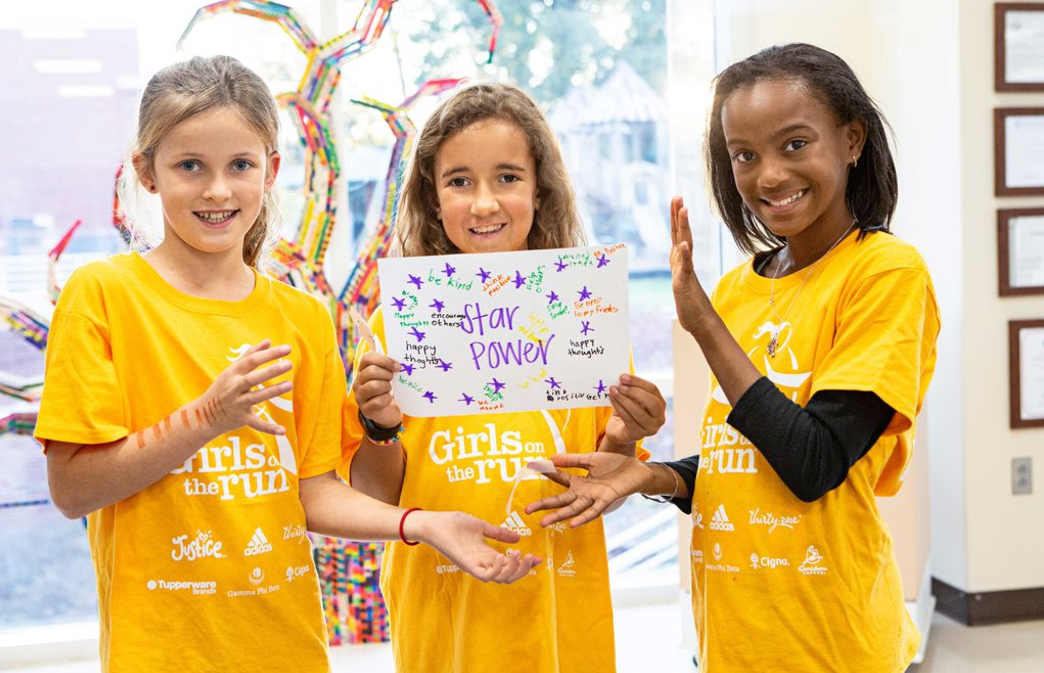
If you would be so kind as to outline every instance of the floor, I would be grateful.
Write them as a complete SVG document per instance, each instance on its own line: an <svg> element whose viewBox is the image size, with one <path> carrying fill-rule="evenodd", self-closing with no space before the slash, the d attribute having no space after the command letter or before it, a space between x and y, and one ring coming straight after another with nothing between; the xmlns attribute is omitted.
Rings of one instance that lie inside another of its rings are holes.
<svg viewBox="0 0 1044 673"><path fill-rule="evenodd" d="M926 656L922 664L911 667L908 673L1044 673L1044 621L1025 622L993 626L969 628L937 613L933 620ZM617 610L618 633L625 634L617 643L619 673L636 673L650 671L661 673L694 673L690 650L681 644L685 614L682 606L674 602L653 605L625 607ZM391 673L393 669L390 646L383 644L332 648L333 672ZM64 663L15 669L5 668L0 661L0 669L22 673L98 673L97 660Z"/></svg>

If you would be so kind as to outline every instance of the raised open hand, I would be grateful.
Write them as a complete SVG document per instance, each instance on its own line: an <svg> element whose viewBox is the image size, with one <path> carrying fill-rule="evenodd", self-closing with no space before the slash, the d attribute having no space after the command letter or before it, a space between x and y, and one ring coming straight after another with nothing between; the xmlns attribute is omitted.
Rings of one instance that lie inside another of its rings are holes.
<svg viewBox="0 0 1044 673"><path fill-rule="evenodd" d="M290 371L292 362L281 359L290 353L290 345L272 347L270 341L266 339L248 349L241 358L234 362L219 375L204 394L185 410L187 425L207 425L219 434L247 426L262 432L279 435L285 434L285 428L261 417L253 411L255 406L292 390L292 381L287 380L269 385L265 384Z"/></svg>
<svg viewBox="0 0 1044 673"><path fill-rule="evenodd" d="M681 197L674 197L671 202L671 230L672 248L670 254L670 263L672 278L672 288L676 305L676 310L680 324L687 332L694 333L699 327L700 321L707 310L712 310L709 299L703 289L696 275L692 259L693 247L691 230L689 224L688 211Z"/></svg>

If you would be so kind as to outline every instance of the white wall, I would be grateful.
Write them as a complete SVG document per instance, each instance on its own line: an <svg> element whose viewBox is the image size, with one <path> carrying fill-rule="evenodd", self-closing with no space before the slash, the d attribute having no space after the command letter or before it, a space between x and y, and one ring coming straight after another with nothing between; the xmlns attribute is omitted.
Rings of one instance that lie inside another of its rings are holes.
<svg viewBox="0 0 1044 673"><path fill-rule="evenodd" d="M957 586L976 592L1044 586L1044 495L1041 477L1044 461L1044 428L1009 430L1007 321L1044 317L1044 296L999 298L997 292L996 209L1044 205L1044 198L996 198L993 194L993 108L1001 106L1044 106L1044 94L995 94L993 79L993 3L985 0L959 0L960 80L960 122L962 167L958 190L964 195L960 231L963 238L962 271L964 276L961 357L966 415L964 432L965 496L967 506L966 583L954 582ZM1011 458L1019 456L1035 457L1037 492L1028 496L1011 496Z"/></svg>

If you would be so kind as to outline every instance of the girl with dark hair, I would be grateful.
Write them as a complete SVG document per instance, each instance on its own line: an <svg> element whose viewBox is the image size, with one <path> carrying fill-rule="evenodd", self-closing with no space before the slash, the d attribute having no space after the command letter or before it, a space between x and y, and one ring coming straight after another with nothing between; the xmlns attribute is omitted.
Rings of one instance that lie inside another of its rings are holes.
<svg viewBox="0 0 1044 673"><path fill-rule="evenodd" d="M708 299L694 273L688 212L678 197L672 203L672 277L679 321L698 343L712 370L711 397L703 415L698 455L678 462L643 464L621 456L595 454L554 456L557 466L588 468L587 477L560 472L553 478L569 488L562 494L531 504L526 511L558 508L542 520L543 526L569 518L575 527L595 518L612 502L631 493L665 496L692 517L693 605L701 673L791 671L904 672L921 640L905 608L891 537L877 512L874 496L895 494L911 455L915 421L935 365L935 344L940 325L932 283L918 251L887 232L896 201L896 177L881 114L844 60L815 46L794 44L768 49L729 67L717 77L705 149L714 199L738 246L753 256L724 276Z"/></svg>

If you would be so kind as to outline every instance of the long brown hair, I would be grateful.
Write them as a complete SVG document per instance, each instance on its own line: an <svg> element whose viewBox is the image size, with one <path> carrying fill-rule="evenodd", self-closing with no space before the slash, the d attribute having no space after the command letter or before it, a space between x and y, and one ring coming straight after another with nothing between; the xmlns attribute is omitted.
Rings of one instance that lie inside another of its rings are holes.
<svg viewBox="0 0 1044 673"><path fill-rule="evenodd" d="M435 156L444 142L474 123L489 119L503 120L516 124L523 132L535 164L539 205L527 241L528 249L543 249L578 246L584 243L585 237L576 208L574 195L557 140L540 108L528 95L514 86L496 83L479 83L466 86L438 106L423 128L406 171L407 177L400 196L393 252L406 256L449 254L460 252L447 236L437 216L438 202L434 174Z"/></svg>

